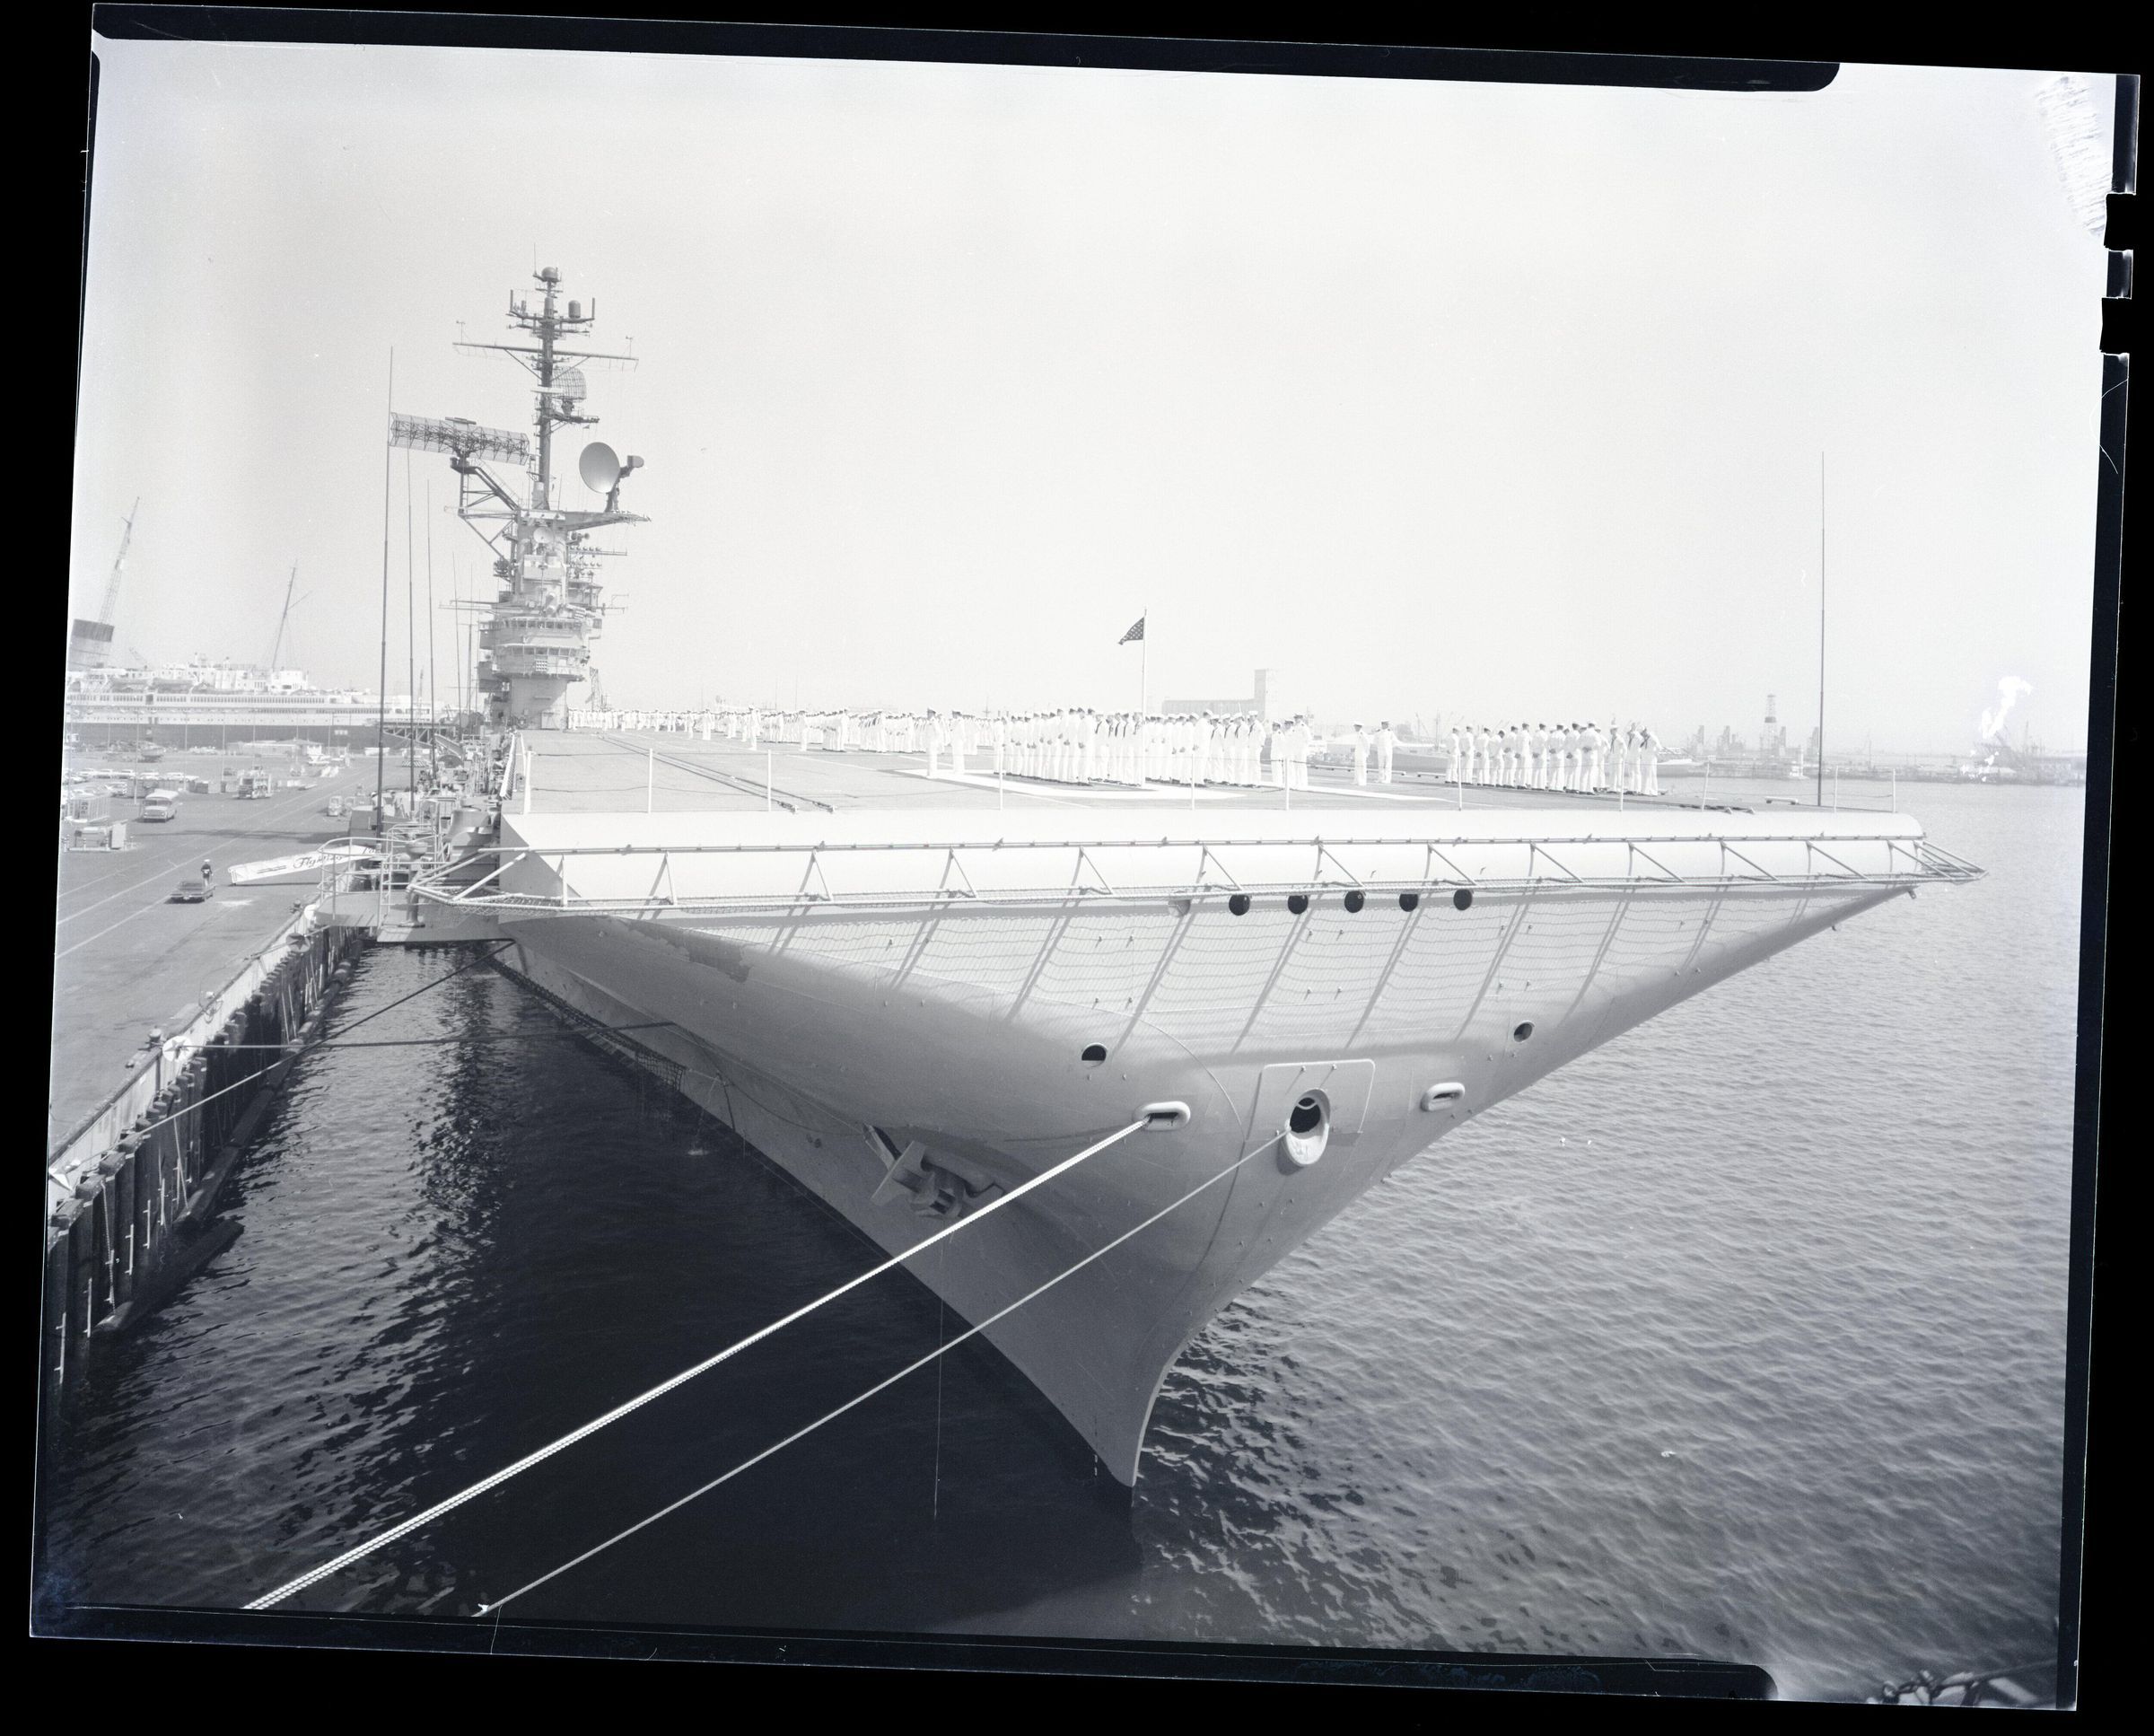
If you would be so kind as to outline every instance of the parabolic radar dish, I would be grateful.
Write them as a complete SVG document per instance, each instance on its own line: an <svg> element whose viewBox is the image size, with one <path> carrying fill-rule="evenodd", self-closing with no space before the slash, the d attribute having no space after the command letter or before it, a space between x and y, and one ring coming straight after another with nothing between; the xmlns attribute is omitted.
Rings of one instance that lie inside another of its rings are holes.
<svg viewBox="0 0 2154 1736"><path fill-rule="evenodd" d="M606 494L615 486L621 475L621 462L611 448L604 443L592 443L584 448L579 462L579 471L584 485L595 493Z"/></svg>

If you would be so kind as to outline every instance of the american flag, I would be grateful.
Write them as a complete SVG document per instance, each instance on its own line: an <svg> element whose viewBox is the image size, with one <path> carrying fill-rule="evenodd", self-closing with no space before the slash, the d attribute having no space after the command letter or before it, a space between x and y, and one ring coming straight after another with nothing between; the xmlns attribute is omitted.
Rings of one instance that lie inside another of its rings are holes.
<svg viewBox="0 0 2154 1736"><path fill-rule="evenodd" d="M1121 637L1116 643L1121 644L1144 640L1145 636L1145 618L1141 617Z"/></svg>

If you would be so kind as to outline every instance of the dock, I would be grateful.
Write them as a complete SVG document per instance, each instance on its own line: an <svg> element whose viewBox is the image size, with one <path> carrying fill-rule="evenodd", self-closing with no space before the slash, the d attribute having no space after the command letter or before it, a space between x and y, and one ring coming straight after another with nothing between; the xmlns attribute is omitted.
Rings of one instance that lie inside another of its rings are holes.
<svg viewBox="0 0 2154 1736"><path fill-rule="evenodd" d="M290 854L346 832L350 824L323 812L331 795L349 797L372 782L371 765L353 773L258 801L213 793L184 796L175 819L157 823L133 820L131 802L118 802L115 817L129 819L130 848L116 851L66 851L60 856L55 937L55 978L47 1141L51 1153L141 1065L154 1065L144 1052L153 1028L171 1034L223 989L245 961L282 930L310 895L305 886L229 887L223 873L233 864ZM206 859L217 880L213 896L198 905L168 901L180 879L197 880ZM174 777L215 776L221 761L202 756L175 757L158 768ZM69 754L69 770L95 758L101 756Z"/></svg>

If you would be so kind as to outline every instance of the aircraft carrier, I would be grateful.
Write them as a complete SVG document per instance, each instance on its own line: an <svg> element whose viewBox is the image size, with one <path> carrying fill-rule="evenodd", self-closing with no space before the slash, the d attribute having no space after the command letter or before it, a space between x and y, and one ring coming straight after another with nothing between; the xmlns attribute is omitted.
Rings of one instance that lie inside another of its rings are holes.
<svg viewBox="0 0 2154 1736"><path fill-rule="evenodd" d="M655 732L564 728L604 609L588 533L628 518L620 488L636 464L594 443L576 466L593 504L567 506L555 445L565 429L591 421L582 369L603 357L584 346L592 319L547 267L508 312L523 342L487 346L528 369L535 400L530 434L452 418L392 416L391 442L446 455L467 516L495 541L501 589L483 639L487 719L453 803L465 820L416 839L410 886L381 916L384 939L494 943L510 969L616 1048L635 1053L896 1258L934 1239L944 1251L908 1268L1003 1349L1127 1485L1137 1478L1152 1397L1182 1346L1227 1300L1448 1130L1642 1020L1808 936L1926 885L1975 877L1904 814L1747 811L1533 792L1361 785L1325 776L1301 789L1018 777L878 744L765 741L708 711Z"/></svg>

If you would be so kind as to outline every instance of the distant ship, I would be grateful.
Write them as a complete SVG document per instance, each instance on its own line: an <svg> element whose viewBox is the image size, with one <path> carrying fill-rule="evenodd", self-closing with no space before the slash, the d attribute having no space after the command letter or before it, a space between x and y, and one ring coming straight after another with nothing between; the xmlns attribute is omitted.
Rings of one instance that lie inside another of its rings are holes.
<svg viewBox="0 0 2154 1736"><path fill-rule="evenodd" d="M1097 789L1005 811L989 779L930 785L835 752L816 758L817 796L780 809L761 754L705 750L727 810L648 813L646 795L532 798L521 750L559 727L600 610L583 534L618 521L623 466L600 446L580 467L600 508L563 505L553 438L585 415L577 337L590 322L549 267L511 311L536 394L534 437L443 419L395 417L396 439L450 455L469 515L495 537L501 581L482 673L493 729L465 796L499 810L498 829L416 879L408 912L426 940L504 940L501 961L605 1044L641 1058L884 1249L899 1254L954 1223L960 1231L907 1269L990 1339L1054 1403L1122 1484L1135 1482L1155 1394L1185 1345L1228 1301L1440 1135L1648 1018L1801 940L1924 885L1977 878L1905 814L1614 809L1556 797L1459 811L1448 789L1353 803L1344 794L1230 792L1186 806ZM638 770L686 737L589 743ZM966 1221L1057 1163L1098 1153L973 1225Z"/></svg>

